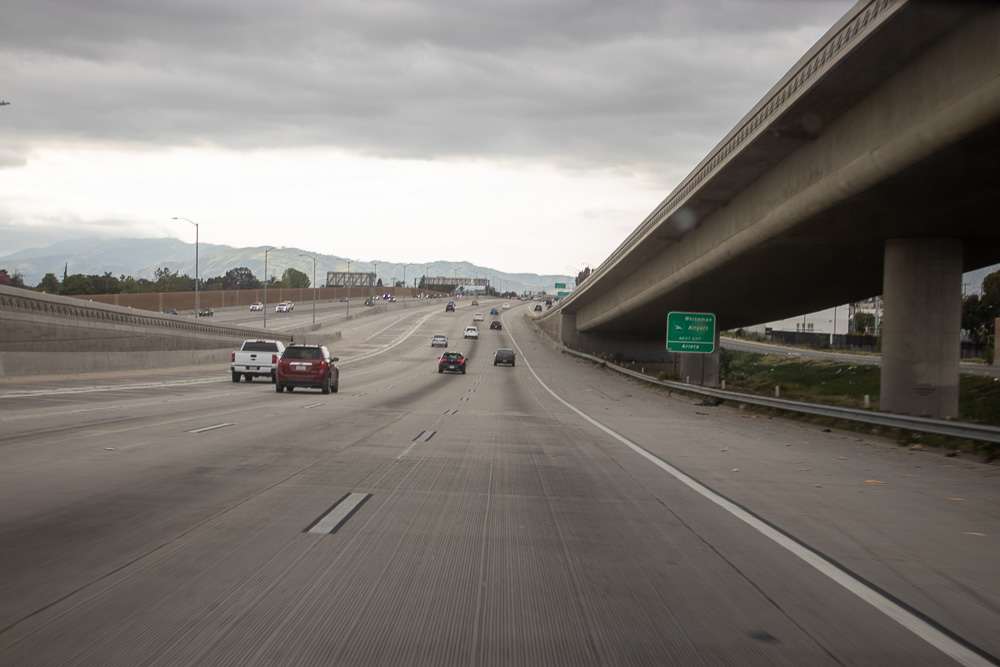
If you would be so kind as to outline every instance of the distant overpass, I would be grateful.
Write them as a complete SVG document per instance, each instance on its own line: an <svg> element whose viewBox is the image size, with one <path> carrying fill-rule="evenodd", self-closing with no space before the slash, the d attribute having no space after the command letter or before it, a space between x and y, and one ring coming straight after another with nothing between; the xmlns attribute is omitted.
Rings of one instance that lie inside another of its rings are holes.
<svg viewBox="0 0 1000 667"><path fill-rule="evenodd" d="M761 323L883 294L887 311L883 337L882 407L886 410L943 417L957 415L961 273L1000 262L1000 39L1000 7L993 3L874 0L859 2L794 66L693 171L543 323L569 345L585 351L627 350L642 358L664 357L665 320L668 311L715 312L721 329ZM708 361L717 378L717 360Z"/></svg>

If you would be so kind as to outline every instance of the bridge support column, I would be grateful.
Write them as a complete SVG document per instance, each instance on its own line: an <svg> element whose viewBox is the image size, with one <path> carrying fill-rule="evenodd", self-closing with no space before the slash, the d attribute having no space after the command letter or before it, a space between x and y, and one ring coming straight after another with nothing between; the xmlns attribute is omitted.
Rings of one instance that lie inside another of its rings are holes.
<svg viewBox="0 0 1000 667"><path fill-rule="evenodd" d="M882 358L880 406L883 411L940 418L958 418L958 391L959 379L961 308L962 242L957 239L891 239L886 242L883 287L886 312L882 329Z"/></svg>
<svg viewBox="0 0 1000 667"><path fill-rule="evenodd" d="M678 373L680 381L684 382L689 380L691 384L710 387L719 387L720 373L720 349L719 331L715 332L715 352L711 354L693 354L681 353Z"/></svg>

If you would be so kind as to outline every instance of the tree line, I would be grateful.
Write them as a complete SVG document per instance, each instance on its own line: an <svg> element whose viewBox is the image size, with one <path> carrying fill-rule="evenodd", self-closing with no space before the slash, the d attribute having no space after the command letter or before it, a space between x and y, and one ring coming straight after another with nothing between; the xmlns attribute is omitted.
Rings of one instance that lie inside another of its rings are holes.
<svg viewBox="0 0 1000 667"><path fill-rule="evenodd" d="M195 290L195 279L187 274L180 274L165 266L155 270L152 279L121 275L116 277L110 272L99 274L68 274L68 268L64 270L62 281L53 273L47 273L36 286L26 285L20 273L9 274L6 269L0 269L0 285L29 289L50 294L67 295L94 295L172 292L187 292ZM200 291L258 289L264 288L264 282L256 278L248 267L238 267L228 271L223 275L200 280L198 287ZM279 279L272 276L267 283L268 288L308 288L312 284L306 273L293 268L287 268Z"/></svg>

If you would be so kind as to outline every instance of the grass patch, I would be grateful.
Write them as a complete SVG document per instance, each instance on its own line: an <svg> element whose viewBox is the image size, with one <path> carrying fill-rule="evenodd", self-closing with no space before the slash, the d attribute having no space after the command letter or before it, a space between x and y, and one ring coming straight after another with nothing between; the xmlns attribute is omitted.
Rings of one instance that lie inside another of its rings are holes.
<svg viewBox="0 0 1000 667"><path fill-rule="evenodd" d="M867 365L854 365L844 362L809 360L723 349L720 358L720 374L725 380L727 389L762 396L774 396L774 386L780 386L780 397L792 400L864 409L864 396L869 395L871 410L879 409L880 368ZM829 426L876 434L893 439L901 445L921 444L927 447L954 449L976 454L990 461L1000 457L1000 446L992 443L954 439L943 436L876 427L854 422L786 413L784 416ZM961 375L959 389L959 420L1000 427L1000 380L976 375ZM780 412L757 407L755 411L776 414Z"/></svg>
<svg viewBox="0 0 1000 667"><path fill-rule="evenodd" d="M721 377L726 380L727 389L759 395L775 396L775 386L780 387L780 397L794 400L856 408L864 408L864 396L869 395L872 409L878 409L880 386L880 368L868 365L857 365L847 362L807 360L776 355L768 355L724 349L721 353Z"/></svg>
<svg viewBox="0 0 1000 667"><path fill-rule="evenodd" d="M959 412L961 420L996 426L1000 424L1000 382L993 378L979 375L962 375L960 379L959 400Z"/></svg>

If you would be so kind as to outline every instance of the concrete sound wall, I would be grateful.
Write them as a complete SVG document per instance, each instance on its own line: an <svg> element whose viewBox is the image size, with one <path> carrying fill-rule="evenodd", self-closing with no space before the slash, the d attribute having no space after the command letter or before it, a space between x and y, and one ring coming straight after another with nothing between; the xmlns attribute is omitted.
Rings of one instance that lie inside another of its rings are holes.
<svg viewBox="0 0 1000 667"><path fill-rule="evenodd" d="M22 289L0 286L0 377L92 371L172 367L228 363L230 352L248 338L277 338L290 343L293 335L240 326L207 324L146 311L87 302L78 299L44 294Z"/></svg>
<svg viewBox="0 0 1000 667"><path fill-rule="evenodd" d="M180 311L195 309L195 292L185 292L88 295L71 296L82 301L160 312L167 308L174 308ZM223 308L228 307L249 307L251 303L264 301L264 289L251 290L200 290L198 295L199 307ZM292 301L298 306L303 306L313 301L313 288L268 288L267 301L270 306L286 300ZM317 301L337 300L348 295L348 287L321 287L316 290ZM390 293L400 299L409 298L424 291L410 288L375 287L379 294ZM352 287L349 294L355 299L369 297L368 287Z"/></svg>

